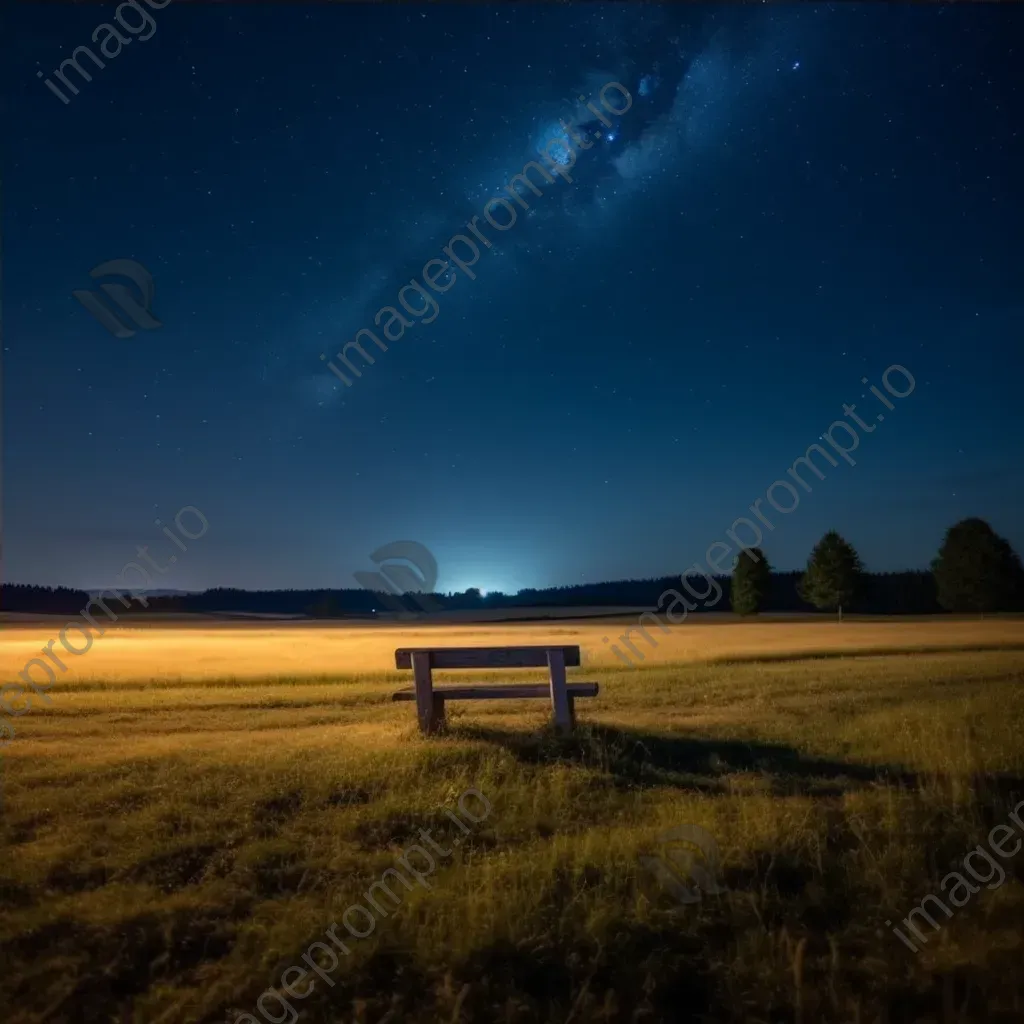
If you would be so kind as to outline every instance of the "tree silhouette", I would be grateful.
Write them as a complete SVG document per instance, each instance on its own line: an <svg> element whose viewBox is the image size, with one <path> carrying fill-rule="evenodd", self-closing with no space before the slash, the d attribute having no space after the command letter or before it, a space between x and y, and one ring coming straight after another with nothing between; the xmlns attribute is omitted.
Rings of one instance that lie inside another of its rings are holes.
<svg viewBox="0 0 1024 1024"><path fill-rule="evenodd" d="M812 551L799 588L799 593L802 599L823 610L838 609L838 620L842 620L843 607L851 604L855 596L863 569L862 564L854 548L834 530L825 534Z"/></svg>
<svg viewBox="0 0 1024 1024"><path fill-rule="evenodd" d="M1021 597L1024 574L1020 558L1007 541L996 533L987 522L979 518L968 518L957 523L948 529L937 557L932 564L940 605L950 611L985 613L1012 608Z"/></svg>
<svg viewBox="0 0 1024 1024"><path fill-rule="evenodd" d="M743 616L756 614L761 608L770 586L771 568L761 548L743 549L741 550L733 573L730 594L731 607L734 612Z"/></svg>

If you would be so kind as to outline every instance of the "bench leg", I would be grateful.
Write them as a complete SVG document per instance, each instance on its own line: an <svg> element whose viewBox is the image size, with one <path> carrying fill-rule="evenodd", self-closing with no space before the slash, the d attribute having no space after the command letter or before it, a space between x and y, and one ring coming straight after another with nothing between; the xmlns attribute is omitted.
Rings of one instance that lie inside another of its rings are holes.
<svg viewBox="0 0 1024 1024"><path fill-rule="evenodd" d="M414 682L418 722L421 732L426 735L436 732L434 722L437 706L437 698L432 689L432 678L429 652L417 652L412 653L412 665L414 673ZM443 698L441 698L440 705L443 716Z"/></svg>
<svg viewBox="0 0 1024 1024"><path fill-rule="evenodd" d="M551 698L555 727L560 731L571 731L572 723L571 699L566 688L566 677L564 659L564 653L560 650L548 650L547 657L549 669Z"/></svg>
<svg viewBox="0 0 1024 1024"><path fill-rule="evenodd" d="M568 703L569 729L575 729L576 723L575 698L570 694L567 697Z"/></svg>

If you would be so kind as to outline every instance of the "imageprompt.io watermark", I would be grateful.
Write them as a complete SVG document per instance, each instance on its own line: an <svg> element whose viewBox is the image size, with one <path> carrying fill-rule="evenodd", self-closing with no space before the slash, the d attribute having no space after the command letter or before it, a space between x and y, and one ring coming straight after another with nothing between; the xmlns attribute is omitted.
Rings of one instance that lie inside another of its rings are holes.
<svg viewBox="0 0 1024 1024"><path fill-rule="evenodd" d="M716 606L723 596L723 590L715 576L733 573L740 549L750 552L762 544L763 534L758 523L748 517L738 517L725 532L736 546L737 553L731 563L723 563L723 559L733 554L733 546L721 540L712 542L705 554L708 571L704 571L699 560L681 574L680 585L708 611ZM659 596L657 607L640 613L637 625L626 630L618 639L634 656L625 655L607 635L601 639L621 661L631 668L637 668L633 658L644 661L646 656L630 638L638 631L652 649L659 645L644 626L647 620L665 635L671 630L657 613L662 611L669 624L682 624L698 606L685 598L677 589L669 588ZM768 487L764 498L756 499L748 508L770 532L776 528L760 509L765 499L780 515L788 515L798 508L801 497L795 486L787 480L778 478ZM820 482L825 479L825 472L811 459L815 454L836 469L839 465L831 452L818 443L813 443L785 471L807 494L814 490L801 473L812 472ZM817 440L824 441L850 466L858 464L849 454L859 448L860 434L845 420L837 418ZM892 364L882 373L882 383L890 396L900 399L908 397L915 390L916 380L907 368L899 364ZM866 433L873 433L886 414L879 411L874 417L876 423L865 422L857 412L857 404L843 404L843 411ZM868 388L887 411L897 407L873 384ZM788 507L778 505L777 491L786 491L794 502ZM702 577L706 587L703 593L698 593L689 582ZM833 436L835 430L842 428L849 445L842 445ZM737 531L741 525L750 530L751 539L741 541ZM906 387L898 390L890 377L898 373ZM860 383L868 385L868 377L863 377Z"/></svg>
<svg viewBox="0 0 1024 1024"><path fill-rule="evenodd" d="M641 865L654 876L661 886L682 904L692 904L700 901L703 895L717 895L726 891L717 881L720 863L718 844L708 831L697 825L683 824L660 834L656 838L660 850L660 854L640 856L639 860Z"/></svg>
<svg viewBox="0 0 1024 1024"><path fill-rule="evenodd" d="M60 644L67 653L82 656L90 650L94 642L93 629L98 637L105 635L106 630L92 613L100 607L110 622L118 622L118 615L108 606L107 599L113 596L127 612L134 602L147 609L149 605L145 595L154 581L147 568L135 560L126 562L116 580L117 586L102 590L91 596L79 615L88 626L77 620L69 620L58 634ZM57 681L56 673L42 657L28 659L18 676L23 682L7 682L0 685L0 707L13 717L20 717L32 709L35 697L44 705L52 704L52 699L47 692ZM195 542L206 534L209 524L207 518L195 505L185 505L173 517L177 532L173 532L157 518L154 522L182 553L188 550L181 537ZM138 545L136 554L157 572L163 575L177 559L177 554L170 554L164 567L159 566L149 554L149 545ZM68 670L61 657L52 651L58 641L51 638L40 652L64 673ZM12 741L16 733L12 724L0 717L0 748ZM68 636L69 631L78 631L85 646L77 647ZM44 679L32 679L32 669L44 672ZM11 703L11 698L25 700L22 707ZM183 522L185 512L195 517L193 521ZM136 574L138 580L125 579L129 572ZM199 527L194 533L186 527L192 525ZM34 698L27 693L26 686L35 694Z"/></svg>
<svg viewBox="0 0 1024 1024"><path fill-rule="evenodd" d="M1006 871L998 861L980 843L964 856L962 863L964 871L952 870L939 882L939 888L956 909L966 905L974 894L980 891L980 886L972 884L967 876L991 890L999 888L1006 881ZM922 947L928 940L915 921L915 917L927 921L936 933L941 926L926 908L931 900L932 909L941 910L949 919L954 913L935 893L926 895L902 922ZM994 852L1002 859L1013 857L1021 850L1022 842L1013 828L1006 824L997 824L989 831L988 840ZM1020 801L1008 817L1024 832L1024 820L1021 816L1024 801ZM892 931L908 948L917 953L921 950L898 928L893 926ZM985 876L979 874L977 866L971 863L971 858L980 858L987 868ZM1016 846L1007 849L1006 844L1013 837ZM886 919L886 925L892 925L891 919Z"/></svg>
<svg viewBox="0 0 1024 1024"><path fill-rule="evenodd" d="M118 5L114 13L114 19L127 36L111 23L102 23L92 32L91 41L98 46L101 54L109 60L119 55L123 48L131 44L133 37L144 42L153 36L157 28L155 20L136 0L128 0ZM93 81L88 69L80 63L80 54L91 61L93 69L103 70L107 65L86 45L80 45L74 49L70 58L66 58L52 74L60 81L66 90L77 96L79 92L77 85L67 78L65 71L69 68L74 70L84 83ZM36 71L36 77L41 79L48 89L66 105L72 101L41 71ZM145 0L147 7L160 11L172 1ZM132 24L126 20L125 9L131 13Z"/></svg>
<svg viewBox="0 0 1024 1024"><path fill-rule="evenodd" d="M476 280L476 273L471 269L479 261L481 254L477 241L490 250L494 244L479 226L482 217L475 215L464 225L469 234L455 233L441 250L446 258L432 258L423 265L421 275L430 292L415 278L398 290L396 305L382 305L372 321L390 343L396 342L417 323L431 324L439 314L440 306L432 293L446 293L458 280L455 267L469 280ZM575 181L570 172L577 162L574 145L588 151L594 143L585 144L586 133L578 133L561 121L561 135L550 139L542 155L547 165L528 160L503 188L510 198L492 197L483 208L483 218L494 232L504 233L515 225L519 214L510 199L524 211L531 208L520 190L528 189L536 197L542 197L542 189L530 176L531 172L548 185L554 184L556 174L569 184ZM320 357L332 374L350 388L364 373L349 357L350 349L359 354L365 367L375 364L374 355L363 346L363 340L373 343L380 352L388 352L388 346L369 327L363 327L334 356L349 370L347 375L323 352ZM631 109L633 98L624 85L613 80L602 87L599 98L604 110L617 118ZM610 130L615 126L589 101L585 107ZM498 208L510 219L504 223L495 215ZM421 319L411 320L398 309L399 304L412 317ZM613 130L606 138L615 138Z"/></svg>
<svg viewBox="0 0 1024 1024"><path fill-rule="evenodd" d="M138 288L142 298L141 305L129 289L118 283L103 283L100 287L117 305L122 313L129 318L141 329L150 330L161 327L162 323L153 316L151 310L154 294L153 277L143 265L131 259L115 259L96 266L90 272L90 276L95 279L112 275L121 276L133 282ZM118 319L108 305L96 292L80 288L71 293L113 336L120 338L131 337L137 332Z"/></svg>
<svg viewBox="0 0 1024 1024"><path fill-rule="evenodd" d="M453 849L446 849L431 838L433 829L420 829L417 836L431 847L431 852L419 844L410 844L397 859L409 877L394 867L387 868L362 896L365 902L373 907L374 913L358 901L350 905L341 916L341 923L334 920L324 934L324 939L311 942L299 962L287 967L280 973L278 982L266 989L256 1000L256 1012L231 1010L228 1019L235 1013L233 1024L295 1024L301 1013L289 1000L306 999L320 982L332 989L338 980L331 975L340 965L338 952L347 957L352 953L348 944L353 939L364 939L374 931L379 920L398 912L404 894L396 887L398 882L408 893L413 891L412 879L425 890L433 889L427 878L437 867L433 854L449 858L462 840L458 835L452 839ZM493 809L489 799L478 789L472 786L459 797L458 807L465 819L474 824L484 821ZM443 808L443 813L460 829L463 836L470 835L471 828L450 808ZM410 854L417 851L418 862L428 865L418 868L410 864ZM478 816L466 803L470 795L477 802L472 806L484 812ZM264 1006L266 1001L274 1001L273 1007ZM345 934L337 934L343 925ZM322 994L327 995L327 988L321 988Z"/></svg>
<svg viewBox="0 0 1024 1024"><path fill-rule="evenodd" d="M371 552L370 558L379 568L379 572L359 571L352 574L361 587L379 596L381 603L402 619L416 618L423 614L442 610L441 605L431 597L437 582L438 568L436 559L424 545L414 541L394 541ZM418 608L419 612L410 610L410 604Z"/></svg>

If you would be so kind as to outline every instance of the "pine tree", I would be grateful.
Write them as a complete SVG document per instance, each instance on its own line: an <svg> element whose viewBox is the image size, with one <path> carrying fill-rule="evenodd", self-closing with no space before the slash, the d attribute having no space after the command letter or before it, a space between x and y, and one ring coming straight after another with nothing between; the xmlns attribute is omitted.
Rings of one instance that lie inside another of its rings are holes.
<svg viewBox="0 0 1024 1024"><path fill-rule="evenodd" d="M799 588L800 597L820 609L837 609L840 622L844 606L849 606L854 599L863 569L862 564L854 548L834 530L825 534L812 551Z"/></svg>
<svg viewBox="0 0 1024 1024"><path fill-rule="evenodd" d="M1011 609L1020 598L1024 571L1019 557L1008 542L997 534L986 521L979 518L967 518L949 528L937 557L932 564L939 602L946 610L983 613Z"/></svg>
<svg viewBox="0 0 1024 1024"><path fill-rule="evenodd" d="M756 614L761 608L770 586L771 568L762 550L758 548L745 549L741 551L733 571L730 596L732 610L742 616Z"/></svg>

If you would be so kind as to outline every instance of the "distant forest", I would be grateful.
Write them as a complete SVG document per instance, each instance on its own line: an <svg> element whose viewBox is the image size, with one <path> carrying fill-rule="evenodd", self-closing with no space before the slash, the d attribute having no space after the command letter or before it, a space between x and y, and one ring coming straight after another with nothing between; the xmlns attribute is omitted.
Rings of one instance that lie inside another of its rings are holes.
<svg viewBox="0 0 1024 1024"><path fill-rule="evenodd" d="M445 611L513 608L626 607L657 608L659 596L671 588L679 588L679 576L668 576L656 579L618 581L551 588L523 590L513 595L491 592L485 595L474 589L454 594L431 594L427 600L413 593L400 598L359 589L249 591L222 587L195 594L167 596L144 596L147 608L136 602L126 609L113 591L106 591L106 602L117 616L132 613L252 613L307 616L313 618L392 618L399 600L408 611L435 610ZM941 612L933 573L926 571L907 571L895 573L864 573L860 578L858 597L847 610L854 613L911 615ZM72 615L80 612L91 596L84 591L19 584L0 585L0 611ZM802 571L773 573L761 612L812 612L817 610L797 594ZM723 595L712 607L694 598L698 611L730 611L730 576L718 576ZM703 577L694 576L690 585L695 594L704 594L709 586Z"/></svg>

